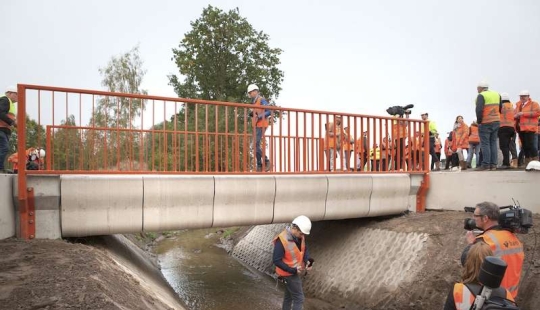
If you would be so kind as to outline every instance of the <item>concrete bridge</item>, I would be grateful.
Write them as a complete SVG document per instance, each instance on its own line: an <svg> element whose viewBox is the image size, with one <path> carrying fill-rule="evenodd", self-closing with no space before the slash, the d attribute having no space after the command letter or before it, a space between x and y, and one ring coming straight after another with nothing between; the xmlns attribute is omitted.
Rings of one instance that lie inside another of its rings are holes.
<svg viewBox="0 0 540 310"><path fill-rule="evenodd" d="M18 132L18 163L27 162L25 150L28 146L45 147L47 155L37 163L39 170L27 170L24 164L19 166L18 175L0 175L0 237L53 238L244 225L253 225L290 222L297 215L304 214L317 221L380 216L412 211L423 212L426 208L458 210L484 200L508 205L514 197L534 212L540 212L535 196L537 174L520 171L496 172L430 173L428 149L429 137L419 133L428 131L428 123L420 120L296 109L270 106L272 122L262 142L262 155L270 157L271 167L267 173L255 170L255 133L247 104L115 93L19 84L18 123L25 124L27 117L38 121L31 137L21 125ZM98 110L94 107L104 102L116 102L118 109L129 107L129 119L122 119L118 111ZM328 125L341 134L340 138L327 136ZM143 103L140 111L132 112L131 103L136 100ZM336 164L333 168L329 157L333 153ZM343 124L334 123L337 116L341 116ZM350 161L342 160L349 153Z"/></svg>

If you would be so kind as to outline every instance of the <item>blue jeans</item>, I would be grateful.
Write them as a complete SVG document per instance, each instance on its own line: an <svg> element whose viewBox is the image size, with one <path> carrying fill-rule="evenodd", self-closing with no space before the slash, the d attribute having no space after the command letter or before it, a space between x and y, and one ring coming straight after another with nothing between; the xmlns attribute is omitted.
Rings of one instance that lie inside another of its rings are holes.
<svg viewBox="0 0 540 310"><path fill-rule="evenodd" d="M262 165L262 146L261 148L262 142L261 144L263 137L265 130L266 132L266 127L256 127L256 147L255 145L256 150L256 154L257 166L261 167ZM269 160L267 156L265 156L265 161L267 166L269 164Z"/></svg>
<svg viewBox="0 0 540 310"><path fill-rule="evenodd" d="M498 135L498 131L500 127L500 122L494 122L486 124L479 124L479 131L480 141L482 153L482 167L497 167L498 151L497 141Z"/></svg>
<svg viewBox="0 0 540 310"><path fill-rule="evenodd" d="M9 141L10 135L0 130L0 173L3 173L3 170L5 170L4 164L8 154L9 150Z"/></svg>
<svg viewBox="0 0 540 310"><path fill-rule="evenodd" d="M285 281L285 291L283 303L282 308L284 310L302 310L304 301L304 295L302 287L302 281L299 275L297 274L288 277L284 277Z"/></svg>
<svg viewBox="0 0 540 310"><path fill-rule="evenodd" d="M476 163L476 167L478 167L481 165L480 160L480 144L475 144L469 143L468 153L467 160L467 165L470 166L471 166L473 155L475 155Z"/></svg>

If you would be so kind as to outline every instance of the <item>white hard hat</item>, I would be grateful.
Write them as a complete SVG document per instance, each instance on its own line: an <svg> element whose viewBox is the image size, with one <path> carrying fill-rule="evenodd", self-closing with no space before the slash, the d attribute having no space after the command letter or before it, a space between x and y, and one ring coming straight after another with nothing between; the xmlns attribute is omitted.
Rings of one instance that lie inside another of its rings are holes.
<svg viewBox="0 0 540 310"><path fill-rule="evenodd" d="M45 150L41 149L39 149L39 156L40 158L44 158L46 154Z"/></svg>
<svg viewBox="0 0 540 310"><path fill-rule="evenodd" d="M247 89L248 94L249 93L254 90L259 90L258 86L254 84L250 84Z"/></svg>
<svg viewBox="0 0 540 310"><path fill-rule="evenodd" d="M522 90L519 95L522 96L528 96L530 95L528 90Z"/></svg>
<svg viewBox="0 0 540 310"><path fill-rule="evenodd" d="M526 168L526 171L540 171L540 161L532 160L534 161L530 161Z"/></svg>
<svg viewBox="0 0 540 310"><path fill-rule="evenodd" d="M307 216L301 215L297 217L292 221L292 224L296 225L300 230L303 234L308 235L310 234L310 232L312 225L310 220Z"/></svg>
<svg viewBox="0 0 540 310"><path fill-rule="evenodd" d="M504 100L510 100L509 95L508 93L501 93L501 99Z"/></svg>
<svg viewBox="0 0 540 310"><path fill-rule="evenodd" d="M16 86L14 86L11 85L7 87L5 92L8 93L6 92L10 92L17 93L18 91Z"/></svg>
<svg viewBox="0 0 540 310"><path fill-rule="evenodd" d="M488 82L486 81L480 81L477 86L477 87L488 88L489 86Z"/></svg>

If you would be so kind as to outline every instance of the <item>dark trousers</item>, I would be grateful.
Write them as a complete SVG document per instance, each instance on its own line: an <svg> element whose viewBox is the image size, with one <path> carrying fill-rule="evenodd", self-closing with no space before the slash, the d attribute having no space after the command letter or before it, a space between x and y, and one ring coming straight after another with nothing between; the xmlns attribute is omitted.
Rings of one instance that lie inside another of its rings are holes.
<svg viewBox="0 0 540 310"><path fill-rule="evenodd" d="M0 173L3 173L5 169L4 165L9 151L9 141L10 135L5 132L0 130Z"/></svg>
<svg viewBox="0 0 540 310"><path fill-rule="evenodd" d="M260 167L262 166L262 153L263 155L262 146L262 140L267 127L256 127L256 154L257 166ZM265 156L265 162L267 166L269 164L269 160L267 156Z"/></svg>
<svg viewBox="0 0 540 310"><path fill-rule="evenodd" d="M516 146L516 134L515 134L511 137L510 146L510 151L512 159L517 159L518 157Z"/></svg>
<svg viewBox="0 0 540 310"><path fill-rule="evenodd" d="M534 148L534 144L535 144L534 140L536 139L536 133L534 132L519 132L519 137L522 143L522 150L523 148L525 158L534 158L538 156L538 150Z"/></svg>
<svg viewBox="0 0 540 310"><path fill-rule="evenodd" d="M285 290L283 303L282 308L284 310L302 310L304 301L304 295L302 287L302 281L299 275L297 274L288 277L284 277L285 281Z"/></svg>
<svg viewBox="0 0 540 310"><path fill-rule="evenodd" d="M482 156L482 167L496 167L497 165L498 149L497 144L498 132L500 125L500 121L484 124L479 124L479 133L481 146Z"/></svg>
<svg viewBox="0 0 540 310"><path fill-rule="evenodd" d="M435 151L435 137L430 135L429 142L429 151L431 156L432 164L432 168L430 169L433 169L433 163L435 163L440 161L440 158Z"/></svg>
<svg viewBox="0 0 540 310"><path fill-rule="evenodd" d="M439 160L440 162L441 154L440 152L437 152L435 153L437 157ZM435 163L432 159L431 164L431 170L434 170Z"/></svg>
<svg viewBox="0 0 540 310"><path fill-rule="evenodd" d="M379 160L371 160L371 171L387 171L386 159L381 159Z"/></svg>
<svg viewBox="0 0 540 310"><path fill-rule="evenodd" d="M515 132L513 127L508 127L504 126L506 127L501 127L498 132L499 141L499 145L503 155L503 160L502 165L505 166L510 166L510 148L511 142L513 135L515 138Z"/></svg>
<svg viewBox="0 0 540 310"><path fill-rule="evenodd" d="M396 154L394 158L395 160L394 170L399 171L399 169L405 169L405 159L404 161L405 156L404 152L405 146L405 140L404 138L400 138L396 140L395 139L396 150Z"/></svg>

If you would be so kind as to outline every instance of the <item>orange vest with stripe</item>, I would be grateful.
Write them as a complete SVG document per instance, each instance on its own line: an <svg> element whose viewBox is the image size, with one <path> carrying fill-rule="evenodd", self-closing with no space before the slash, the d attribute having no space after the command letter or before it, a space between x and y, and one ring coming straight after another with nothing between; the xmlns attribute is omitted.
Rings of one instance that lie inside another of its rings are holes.
<svg viewBox="0 0 540 310"><path fill-rule="evenodd" d="M406 138L408 134L408 130L407 129L408 127L407 122L405 122L400 119L397 119L393 121L392 134L393 139Z"/></svg>
<svg viewBox="0 0 540 310"><path fill-rule="evenodd" d="M284 248L284 256L282 259L284 263L288 266L292 268L296 268L304 265L303 259L305 251L305 239L302 237L300 250L294 241L292 234L286 229L274 238L273 242L281 242ZM284 277L293 275L291 273L287 272L276 266L275 270L278 275Z"/></svg>
<svg viewBox="0 0 540 310"><path fill-rule="evenodd" d="M538 128L538 118L540 115L540 107L538 103L529 99L524 105L520 102L516 102L516 113L521 112L524 114L519 117L519 128L520 132L537 132Z"/></svg>
<svg viewBox="0 0 540 310"><path fill-rule="evenodd" d="M439 138L435 138L435 142L434 147L436 153L440 153L442 148L440 139Z"/></svg>
<svg viewBox="0 0 540 310"><path fill-rule="evenodd" d="M510 102L504 102L502 105L501 111L500 122L500 127L510 127L514 128L515 125L514 112L513 104Z"/></svg>
<svg viewBox="0 0 540 310"><path fill-rule="evenodd" d="M500 110L499 112L500 104L500 95L493 91L487 90L480 93L484 98L484 105L482 119L482 124L486 124L494 122L500 122Z"/></svg>
<svg viewBox="0 0 540 310"><path fill-rule="evenodd" d="M456 310L469 310L474 303L476 297L469 289L464 283L456 283L453 290L453 294ZM514 301L514 299L510 293L506 289L506 299L511 300L509 301Z"/></svg>
<svg viewBox="0 0 540 310"><path fill-rule="evenodd" d="M343 142L344 135L345 137L344 131L342 127L342 125L338 125L334 122L330 122L325 125L326 129L325 142L325 149L329 149L336 148L337 150L341 150L342 145L344 141Z"/></svg>
<svg viewBox="0 0 540 310"><path fill-rule="evenodd" d="M479 143L480 141L479 137L478 126L474 126L472 125L470 126L469 143Z"/></svg>
<svg viewBox="0 0 540 310"><path fill-rule="evenodd" d="M254 115L257 119L255 123L255 127L261 127L265 128L269 126L268 120L265 116L265 109L263 108L257 108L262 106L261 102L263 98L259 95L253 104L253 105L257 107L253 108L255 113L257 113L257 115L262 115L262 117L260 120L254 113Z"/></svg>
<svg viewBox="0 0 540 310"><path fill-rule="evenodd" d="M505 230L489 230L476 237L482 239L489 245L495 256L500 258L507 263L507 268L505 274L500 286L506 288L514 298L517 296L521 274L522 267L524 259L524 253L522 244L514 234Z"/></svg>

